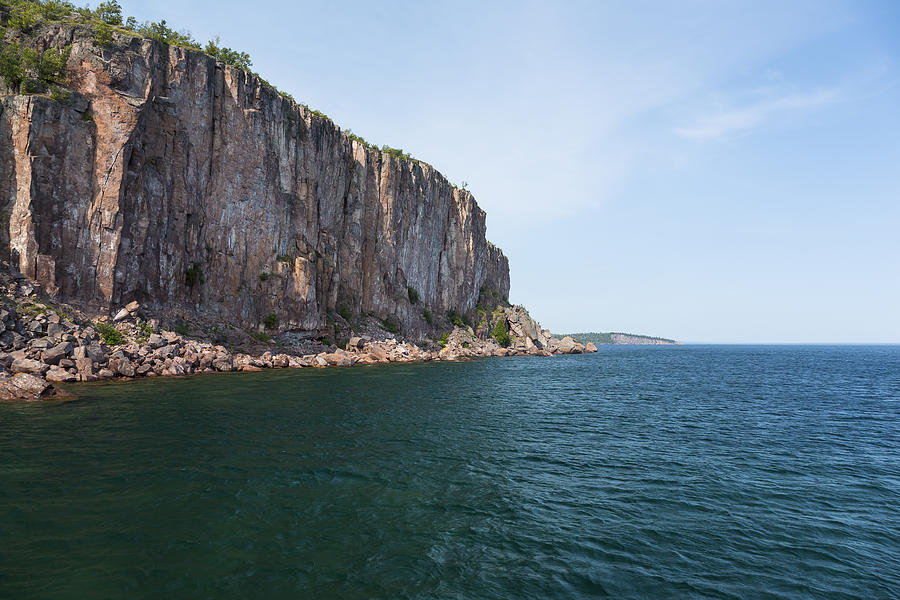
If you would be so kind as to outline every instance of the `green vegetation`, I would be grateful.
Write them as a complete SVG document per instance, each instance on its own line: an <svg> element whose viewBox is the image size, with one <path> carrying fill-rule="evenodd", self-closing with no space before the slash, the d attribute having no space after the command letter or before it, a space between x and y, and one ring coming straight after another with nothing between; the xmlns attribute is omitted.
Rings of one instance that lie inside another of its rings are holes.
<svg viewBox="0 0 900 600"><path fill-rule="evenodd" d="M172 29L168 26L166 20L164 19L157 22L146 22L137 26L136 32L148 38L171 45L179 46L196 50L201 50L201 46L192 36L189 31L183 31L179 32Z"/></svg>
<svg viewBox="0 0 900 600"><path fill-rule="evenodd" d="M419 300L419 294L417 290L412 286L408 286L407 289L408 293L408 297L411 304L416 304Z"/></svg>
<svg viewBox="0 0 900 600"><path fill-rule="evenodd" d="M187 322L182 320L177 323L173 328L173 330L180 335L185 336L189 334L189 327Z"/></svg>
<svg viewBox="0 0 900 600"><path fill-rule="evenodd" d="M12 42L5 45L0 52L0 75L11 90L17 90L21 93L36 93L41 92L53 85L64 85L66 76L66 64L72 46L67 46L62 50L55 48L49 48L40 53L33 49Z"/></svg>
<svg viewBox="0 0 900 600"><path fill-rule="evenodd" d="M508 332L507 324L505 318L501 318L495 324L491 333L492 337L502 346L505 347L509 346L511 339Z"/></svg>
<svg viewBox="0 0 900 600"><path fill-rule="evenodd" d="M352 313L349 307L345 304L340 304L337 309L337 312L344 320L349 322L352 316Z"/></svg>
<svg viewBox="0 0 900 600"><path fill-rule="evenodd" d="M448 320L454 325L458 327L464 327L465 325L463 318L455 309L452 308L448 310L447 315Z"/></svg>
<svg viewBox="0 0 900 600"><path fill-rule="evenodd" d="M278 324L278 319L277 314L273 312L264 318L263 323L266 329L275 329Z"/></svg>
<svg viewBox="0 0 900 600"><path fill-rule="evenodd" d="M204 52L210 56L228 65L251 72L265 86L302 107L313 115L330 120L328 115L305 104L296 102L290 94L279 90L256 73L250 71L253 63L249 53L223 46L218 35L203 46L186 30L177 30L169 26L166 20L138 22L133 16L125 17L121 4L115 0L102 2L93 10L87 7L76 7L74 3L62 0L0 0L0 9L8 10L5 27L28 34L41 23L69 21L80 22L93 26L95 44L105 47L113 45L113 31L129 34L134 34L167 44ZM39 85L40 78L31 79L23 66L21 51L14 42L0 49L0 75L6 80L8 87L21 93L43 93L45 86ZM402 160L416 160L401 149L383 145L380 152ZM361 143L371 150L379 150L378 146L347 130L348 139ZM463 181L463 190L468 185ZM55 80L59 85L64 82Z"/></svg>
<svg viewBox="0 0 900 600"><path fill-rule="evenodd" d="M363 144L366 148L373 149L377 150L377 146L369 142L360 136L353 133L352 130L349 129L345 132L350 140Z"/></svg>
<svg viewBox="0 0 900 600"><path fill-rule="evenodd" d="M200 263L195 262L185 271L185 284L192 288L196 285L204 283L204 275Z"/></svg>
<svg viewBox="0 0 900 600"><path fill-rule="evenodd" d="M634 334L619 332L586 332L586 333L552 334L560 339L566 336L570 336L577 342L584 344L591 342L596 345L616 343L612 336L615 335L623 335L644 340L648 343L658 343L677 344L675 340L664 338Z"/></svg>
<svg viewBox="0 0 900 600"><path fill-rule="evenodd" d="M321 340L321 343L326 346L331 346L333 342L331 338L327 337L323 337Z"/></svg>
<svg viewBox="0 0 900 600"><path fill-rule="evenodd" d="M112 27L103 20L96 25L94 33L94 42L101 46L111 46L113 41L112 32Z"/></svg>
<svg viewBox="0 0 900 600"><path fill-rule="evenodd" d="M153 327L151 327L149 323L143 322L138 325L139 335L135 339L136 342L142 344L147 342L151 334L154 333Z"/></svg>
<svg viewBox="0 0 900 600"><path fill-rule="evenodd" d="M100 335L104 344L108 346L115 346L120 344L124 341L122 333L112 326L104 322L96 322L95 327Z"/></svg>
<svg viewBox="0 0 900 600"><path fill-rule="evenodd" d="M393 148L384 144L381 148L382 152L389 155L402 160L413 160L413 158L410 154L404 153L402 149L397 148Z"/></svg>
<svg viewBox="0 0 900 600"><path fill-rule="evenodd" d="M442 348L446 347L447 344L449 340L449 333L445 331L440 338L439 337L438 343Z"/></svg>
<svg viewBox="0 0 900 600"><path fill-rule="evenodd" d="M392 315L380 320L381 326L384 330L394 334L398 333L400 330L400 324L398 320L395 316Z"/></svg>
<svg viewBox="0 0 900 600"><path fill-rule="evenodd" d="M51 87L50 98L62 104L68 103L71 99L72 95L72 91L64 88L55 85Z"/></svg>
<svg viewBox="0 0 900 600"><path fill-rule="evenodd" d="M263 332L254 331L250 333L251 337L261 342L268 343L271 341L271 337Z"/></svg>
<svg viewBox="0 0 900 600"><path fill-rule="evenodd" d="M111 25L121 26L123 22L123 18L121 5L115 0L105 2L101 2L94 12L94 16L104 24Z"/></svg>
<svg viewBox="0 0 900 600"><path fill-rule="evenodd" d="M277 262L288 263L292 263L294 259L292 256L288 255L279 254L276 258Z"/></svg>
<svg viewBox="0 0 900 600"><path fill-rule="evenodd" d="M427 309L423 309L423 316L425 320L429 325L433 325L433 316L431 312Z"/></svg>
<svg viewBox="0 0 900 600"><path fill-rule="evenodd" d="M208 41L204 49L205 53L221 61L226 64L231 65L237 68L249 71L252 64L251 58L248 53L234 50L226 47L220 46L220 40L217 35L213 40Z"/></svg>
<svg viewBox="0 0 900 600"><path fill-rule="evenodd" d="M262 281L266 281L270 278L270 274L267 272L263 272L259 274L259 279Z"/></svg>

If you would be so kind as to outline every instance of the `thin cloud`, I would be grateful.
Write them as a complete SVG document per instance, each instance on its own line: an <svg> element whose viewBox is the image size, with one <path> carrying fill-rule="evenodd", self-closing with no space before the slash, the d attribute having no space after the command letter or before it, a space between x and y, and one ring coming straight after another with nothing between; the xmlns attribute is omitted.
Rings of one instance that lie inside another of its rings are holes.
<svg viewBox="0 0 900 600"><path fill-rule="evenodd" d="M836 89L823 89L805 93L783 95L779 97L760 100L745 106L699 118L693 126L674 129L676 134L683 137L697 139L713 139L740 132L745 132L761 125L779 113L814 108L831 103L838 99L840 92Z"/></svg>

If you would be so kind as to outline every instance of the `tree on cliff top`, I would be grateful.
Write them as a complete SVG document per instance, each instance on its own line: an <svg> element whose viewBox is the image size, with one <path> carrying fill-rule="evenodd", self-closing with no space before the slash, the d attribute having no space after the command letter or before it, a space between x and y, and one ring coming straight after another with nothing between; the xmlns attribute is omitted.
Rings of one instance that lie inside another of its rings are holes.
<svg viewBox="0 0 900 600"><path fill-rule="evenodd" d="M220 40L219 35L212 40L208 41L204 51L207 54L229 65L245 70L250 70L252 62L248 53L244 52L240 52L227 47L219 46Z"/></svg>

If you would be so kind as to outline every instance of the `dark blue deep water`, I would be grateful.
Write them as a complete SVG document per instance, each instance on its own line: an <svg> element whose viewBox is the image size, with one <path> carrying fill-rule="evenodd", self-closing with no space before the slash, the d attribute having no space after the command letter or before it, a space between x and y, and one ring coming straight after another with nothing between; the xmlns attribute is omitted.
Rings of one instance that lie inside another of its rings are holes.
<svg viewBox="0 0 900 600"><path fill-rule="evenodd" d="M687 346L602 348L597 355L239 374L81 386L79 401L0 404L0 598L900 598L900 347Z"/></svg>

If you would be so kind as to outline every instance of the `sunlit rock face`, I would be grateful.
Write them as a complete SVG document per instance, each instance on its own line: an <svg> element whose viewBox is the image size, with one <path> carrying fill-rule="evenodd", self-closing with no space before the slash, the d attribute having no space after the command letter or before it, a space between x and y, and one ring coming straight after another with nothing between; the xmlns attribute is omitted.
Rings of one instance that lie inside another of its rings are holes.
<svg viewBox="0 0 900 600"><path fill-rule="evenodd" d="M42 31L29 42L39 49L72 45L66 71L73 97L62 103L42 95L3 96L0 117L0 207L2 214L0 248L27 274L63 300L107 310L135 300L156 311L200 314L251 328L274 312L280 329L320 330L327 322L329 310L394 319L407 335L428 332L424 313L471 312L483 287L508 295L508 259L485 239L485 215L469 192L455 187L430 165L389 155L352 139L331 121L278 94L252 74L222 65L204 54L116 32L113 47L99 47L85 28L58 24Z"/></svg>

